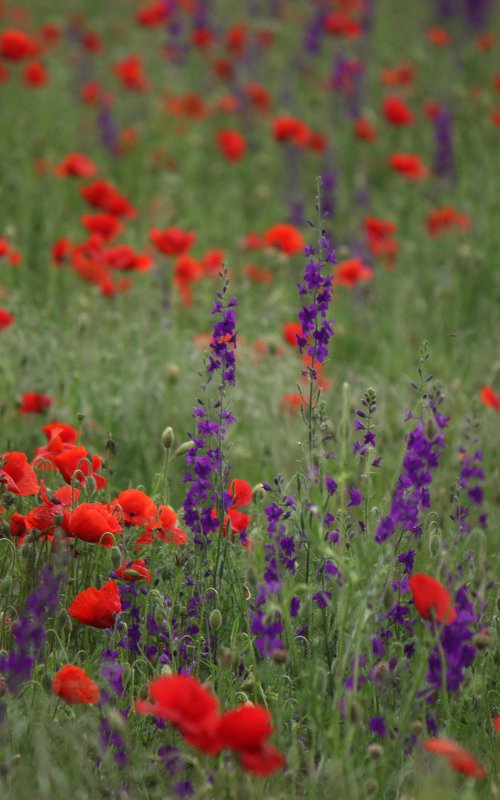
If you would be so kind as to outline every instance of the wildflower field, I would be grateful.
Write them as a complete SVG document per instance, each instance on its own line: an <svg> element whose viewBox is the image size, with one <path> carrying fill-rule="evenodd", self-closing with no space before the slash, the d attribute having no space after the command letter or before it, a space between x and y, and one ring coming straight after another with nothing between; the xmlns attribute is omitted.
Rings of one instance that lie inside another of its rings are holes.
<svg viewBox="0 0 500 800"><path fill-rule="evenodd" d="M476 800L500 797L500 424L500 222L500 3L496 0L58 0L0 1L0 732L0 797L10 800L299 800Z"/></svg>

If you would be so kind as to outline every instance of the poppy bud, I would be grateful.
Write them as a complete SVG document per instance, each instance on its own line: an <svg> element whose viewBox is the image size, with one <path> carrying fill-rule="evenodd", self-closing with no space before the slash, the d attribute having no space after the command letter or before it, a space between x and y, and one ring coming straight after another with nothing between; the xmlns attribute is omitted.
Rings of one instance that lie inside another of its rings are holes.
<svg viewBox="0 0 500 800"><path fill-rule="evenodd" d="M11 576L6 576L1 580L0 585L0 595L7 595L9 592L11 588L12 583L12 579Z"/></svg>
<svg viewBox="0 0 500 800"><path fill-rule="evenodd" d="M115 570L119 568L121 564L121 555L119 547L115 545L111 548L110 553L110 558L113 569Z"/></svg>
<svg viewBox="0 0 500 800"><path fill-rule="evenodd" d="M227 668L232 668L234 665L234 655L231 649L227 648L224 648L220 660L220 665Z"/></svg>
<svg viewBox="0 0 500 800"><path fill-rule="evenodd" d="M412 725L412 733L417 736L422 732L424 728L423 723L418 720L416 720Z"/></svg>
<svg viewBox="0 0 500 800"><path fill-rule="evenodd" d="M351 722L355 725L361 725L363 721L363 711L361 706L355 699L351 703L349 710L349 714Z"/></svg>
<svg viewBox="0 0 500 800"><path fill-rule="evenodd" d="M488 648L491 644L491 636L489 630L480 630L473 638L473 643L478 650L483 650Z"/></svg>
<svg viewBox="0 0 500 800"><path fill-rule="evenodd" d="M287 652L284 648L280 648L273 653L272 659L275 664L283 664L287 662L288 656Z"/></svg>
<svg viewBox="0 0 500 800"><path fill-rule="evenodd" d="M210 603L215 602L218 598L218 591L213 587L209 587L206 592L205 597L205 602Z"/></svg>
<svg viewBox="0 0 500 800"><path fill-rule="evenodd" d="M85 486L86 490L89 495L93 495L96 492L97 486L95 479L92 475L88 475L86 478L85 482Z"/></svg>
<svg viewBox="0 0 500 800"><path fill-rule="evenodd" d="M374 676L376 680L382 680L386 678L390 675L390 667L388 661L379 661L375 666L373 672Z"/></svg>
<svg viewBox="0 0 500 800"><path fill-rule="evenodd" d="M168 426L164 431L161 438L163 447L167 450L170 450L174 442L174 432L172 427Z"/></svg>
<svg viewBox="0 0 500 800"><path fill-rule="evenodd" d="M72 629L72 621L70 616L66 608L61 608L56 617L56 626L62 630L66 630L71 631Z"/></svg>
<svg viewBox="0 0 500 800"><path fill-rule="evenodd" d="M35 557L35 552L33 548L31 547L31 543L26 542L23 546L21 550L21 554L23 559L28 560L33 560Z"/></svg>
<svg viewBox="0 0 500 800"><path fill-rule="evenodd" d="M172 675L173 673L171 668L170 665L166 664L164 665L163 665L160 671L160 675L163 677L168 677Z"/></svg>
<svg viewBox="0 0 500 800"><path fill-rule="evenodd" d="M209 625L212 631L216 632L220 628L222 624L222 615L219 609L216 608L212 610L209 616Z"/></svg>
<svg viewBox="0 0 500 800"><path fill-rule="evenodd" d="M367 751L368 756L373 759L378 759L382 757L384 752L383 747L377 743L373 743L368 746Z"/></svg>
<svg viewBox="0 0 500 800"><path fill-rule="evenodd" d="M172 363L167 366L166 371L166 375L167 379L170 383L175 384L178 379L180 374L180 370L177 364Z"/></svg>
<svg viewBox="0 0 500 800"><path fill-rule="evenodd" d="M174 457L176 457L184 455L190 451L195 445L195 443L191 440L190 440L181 444L177 449L174 454Z"/></svg>
<svg viewBox="0 0 500 800"><path fill-rule="evenodd" d="M6 681L1 675L0 677L0 697L3 697L6 691Z"/></svg>
<svg viewBox="0 0 500 800"><path fill-rule="evenodd" d="M127 730L127 724L125 719L121 713L117 709L109 708L106 713L106 719L111 729L122 736L126 734Z"/></svg>
<svg viewBox="0 0 500 800"><path fill-rule="evenodd" d="M48 673L44 673L41 677L41 681L40 681L43 689L48 695L52 695L52 678L50 674Z"/></svg>
<svg viewBox="0 0 500 800"><path fill-rule="evenodd" d="M255 679L254 674L250 673L247 679L243 682L241 686L241 690L246 691L244 690L252 689L255 685Z"/></svg>
<svg viewBox="0 0 500 800"><path fill-rule="evenodd" d="M252 498L254 502L260 502L264 500L266 494L262 482L254 486L252 490Z"/></svg>
<svg viewBox="0 0 500 800"><path fill-rule="evenodd" d="M377 781L373 778L369 778L365 783L363 789L363 796L368 797L373 796L377 794L379 790L379 785Z"/></svg>

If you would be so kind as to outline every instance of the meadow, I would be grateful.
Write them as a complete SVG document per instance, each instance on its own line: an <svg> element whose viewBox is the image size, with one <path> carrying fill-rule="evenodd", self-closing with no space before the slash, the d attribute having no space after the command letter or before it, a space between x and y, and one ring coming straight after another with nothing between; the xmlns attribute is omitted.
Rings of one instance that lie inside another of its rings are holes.
<svg viewBox="0 0 500 800"><path fill-rule="evenodd" d="M500 7L496 0L240 0L87 0L13 3L0 1L0 717L0 795L5 798L151 800L183 799L483 800L500 796L500 572L498 540L500 488L500 297L498 195L500 136Z"/></svg>

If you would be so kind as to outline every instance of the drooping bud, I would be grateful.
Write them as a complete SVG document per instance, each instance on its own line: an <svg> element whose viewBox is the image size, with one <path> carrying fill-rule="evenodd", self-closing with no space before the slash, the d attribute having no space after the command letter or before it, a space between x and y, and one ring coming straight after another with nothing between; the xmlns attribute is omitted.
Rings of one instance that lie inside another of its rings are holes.
<svg viewBox="0 0 500 800"><path fill-rule="evenodd" d="M219 609L215 607L212 611L209 616L209 625L212 631L216 632L221 626L223 621L222 619L222 615Z"/></svg>
<svg viewBox="0 0 500 800"><path fill-rule="evenodd" d="M175 452L173 457L176 457L184 455L195 446L195 443L191 440L181 443Z"/></svg>
<svg viewBox="0 0 500 800"><path fill-rule="evenodd" d="M170 450L173 445L175 436L174 437L174 432L172 426L167 426L164 431L161 438L163 447L167 450Z"/></svg>
<svg viewBox="0 0 500 800"><path fill-rule="evenodd" d="M115 570L119 569L121 562L121 555L120 550L118 546L114 545L110 550L110 557L112 568Z"/></svg>

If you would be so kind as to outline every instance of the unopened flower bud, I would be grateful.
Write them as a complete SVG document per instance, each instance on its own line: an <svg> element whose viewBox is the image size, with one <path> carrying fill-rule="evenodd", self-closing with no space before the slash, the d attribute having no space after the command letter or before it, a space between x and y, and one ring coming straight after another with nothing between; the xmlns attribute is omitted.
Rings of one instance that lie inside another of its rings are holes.
<svg viewBox="0 0 500 800"><path fill-rule="evenodd" d="M178 380L180 373L180 369L178 365L174 363L170 363L172 364L167 365L166 372L166 378L171 384L175 384Z"/></svg>
<svg viewBox="0 0 500 800"><path fill-rule="evenodd" d="M173 673L171 668L170 665L166 664L164 665L163 665L160 671L160 675L163 677L168 677L172 675Z"/></svg>
<svg viewBox="0 0 500 800"><path fill-rule="evenodd" d="M1 580L0 585L0 595L7 595L9 592L11 588L12 584L12 578L9 574Z"/></svg>
<svg viewBox="0 0 500 800"><path fill-rule="evenodd" d="M244 691L251 689L255 686L255 679L254 674L250 673L247 679L242 683L241 688Z"/></svg>
<svg viewBox="0 0 500 800"><path fill-rule="evenodd" d="M222 654L220 658L220 662L221 666L228 668L233 667L234 661L234 655L231 649L227 648L223 648Z"/></svg>
<svg viewBox="0 0 500 800"><path fill-rule="evenodd" d="M220 628L222 624L222 615L219 609L215 608L217 609L213 609L209 616L209 625L212 631L216 632Z"/></svg>
<svg viewBox="0 0 500 800"><path fill-rule="evenodd" d="M116 709L111 707L107 709L106 714L106 718L109 725L112 730L117 733L121 735L125 735L127 731L127 724L126 720L120 712Z"/></svg>
<svg viewBox="0 0 500 800"><path fill-rule="evenodd" d="M373 670L373 675L376 680L382 680L386 678L390 675L390 664L386 661L379 661L375 666Z"/></svg>
<svg viewBox="0 0 500 800"><path fill-rule="evenodd" d="M174 457L182 456L189 452L196 444L191 440L184 442L175 450Z"/></svg>
<svg viewBox="0 0 500 800"><path fill-rule="evenodd" d="M168 426L165 429L162 435L161 439L163 447L167 450L170 450L173 445L175 436L174 437L174 432L172 427Z"/></svg>
<svg viewBox="0 0 500 800"><path fill-rule="evenodd" d="M482 630L474 635L473 639L473 643L478 650L483 650L488 648L491 644L491 636L489 630Z"/></svg>
<svg viewBox="0 0 500 800"><path fill-rule="evenodd" d="M377 759L381 758L384 752L383 747L377 743L373 743L368 746L367 752L369 757L373 759Z"/></svg>
<svg viewBox="0 0 500 800"><path fill-rule="evenodd" d="M56 621L57 627L62 630L66 630L71 631L73 625L72 620L68 612L65 608L61 608L56 617Z"/></svg>
<svg viewBox="0 0 500 800"><path fill-rule="evenodd" d="M50 674L48 673L44 673L41 677L41 683L42 687L47 694L52 694L52 678Z"/></svg>
<svg viewBox="0 0 500 800"><path fill-rule="evenodd" d="M121 555L119 547L115 545L110 550L110 557L112 568L115 570L119 569L121 562Z"/></svg>
<svg viewBox="0 0 500 800"><path fill-rule="evenodd" d="M252 497L254 502L262 502L265 497L265 490L262 483L258 483L253 487L252 492Z"/></svg>
<svg viewBox="0 0 500 800"><path fill-rule="evenodd" d="M413 722L412 727L411 729L413 734L417 736L423 731L424 727L422 722L418 720L417 720Z"/></svg>
<svg viewBox="0 0 500 800"><path fill-rule="evenodd" d="M273 652L272 659L275 664L283 664L287 662L288 656L286 649L281 648Z"/></svg>
<svg viewBox="0 0 500 800"><path fill-rule="evenodd" d="M363 789L363 796L366 797L372 796L377 794L379 789L379 785L377 781L373 778L369 778L365 783Z"/></svg>

